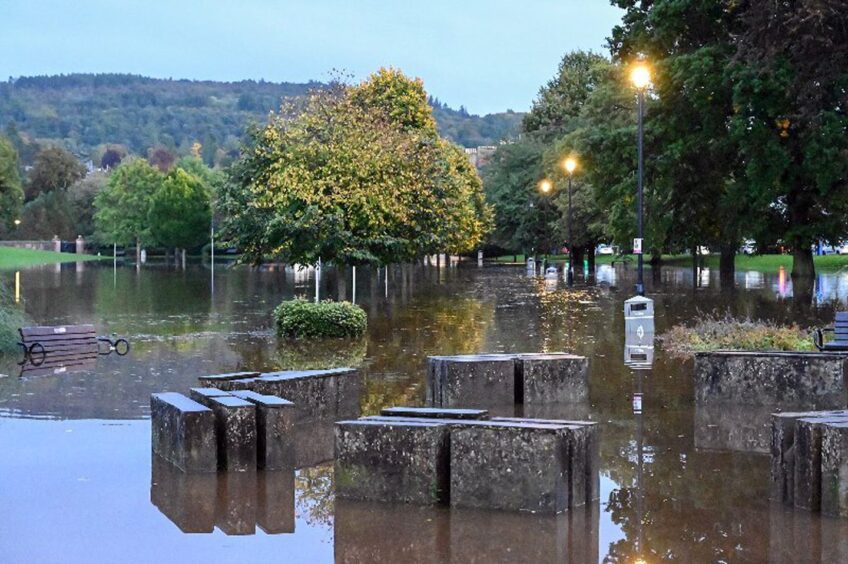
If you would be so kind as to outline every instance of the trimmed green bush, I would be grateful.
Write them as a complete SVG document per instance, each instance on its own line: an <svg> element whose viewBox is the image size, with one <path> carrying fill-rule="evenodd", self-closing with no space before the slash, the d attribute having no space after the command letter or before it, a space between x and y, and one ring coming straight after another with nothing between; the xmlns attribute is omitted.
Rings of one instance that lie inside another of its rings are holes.
<svg viewBox="0 0 848 564"><path fill-rule="evenodd" d="M342 338L357 337L363 335L367 326L367 315L362 308L349 302L342 302L326 301L315 303L299 298L281 303L274 311L274 316L278 335L291 338Z"/></svg>

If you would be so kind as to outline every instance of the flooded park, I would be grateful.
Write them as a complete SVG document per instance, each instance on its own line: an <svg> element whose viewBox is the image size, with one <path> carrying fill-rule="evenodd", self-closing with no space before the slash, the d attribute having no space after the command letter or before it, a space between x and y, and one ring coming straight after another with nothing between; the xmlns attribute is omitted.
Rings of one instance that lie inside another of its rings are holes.
<svg viewBox="0 0 848 564"><path fill-rule="evenodd" d="M105 355L92 364L64 371L21 376L16 358L4 358L0 373L0 507L0 560L15 562L201 561L271 559L301 562L649 562L669 559L687 562L834 562L847 555L848 522L791 510L769 501L770 408L717 409L695 405L692 361L671 357L658 345L652 369L635 372L624 363L624 300L633 295L634 267L599 265L595 274L579 273L575 287L528 273L523 266L461 264L442 268L422 265L359 270L354 297L349 275L343 292L369 313L366 338L313 345L277 339L270 311L285 298L315 296L314 274L271 265L258 269L191 263L184 269L152 262L138 269L109 262L35 266L19 273L21 297L30 319L41 325L94 323L99 333L124 335L133 345L128 356ZM553 352L572 352L589 358L589 399L579 405L547 404L537 411L517 405L511 416L593 420L600 425L600 501L555 516L334 500L333 419L299 430L295 471L193 477L168 469L151 457L150 394L163 391L187 393L199 377L217 373L354 366L363 380L355 396L340 398L348 417L377 414L386 406L425 406L427 356L490 352ZM665 267L647 271L647 294L655 300L657 333L715 312L810 327L827 325L848 297L848 274L837 271L819 273L811 301L795 299L788 271L737 271L734 288L722 288L716 270ZM336 297L339 285L331 267L322 276L321 297ZM633 393L643 393L642 411L634 414ZM4 283L14 285L15 271L0 272Z"/></svg>

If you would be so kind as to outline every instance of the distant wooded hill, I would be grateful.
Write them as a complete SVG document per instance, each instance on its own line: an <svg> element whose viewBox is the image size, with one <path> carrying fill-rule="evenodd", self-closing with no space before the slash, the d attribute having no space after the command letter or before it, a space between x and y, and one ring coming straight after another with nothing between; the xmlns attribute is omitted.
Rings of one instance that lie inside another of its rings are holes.
<svg viewBox="0 0 848 564"><path fill-rule="evenodd" d="M196 141L203 145L204 160L220 160L215 156L235 151L248 123L264 123L269 111L278 109L282 98L302 96L321 83L276 83L252 80L228 82L158 79L126 74L72 74L55 76L23 77L0 83L0 126L10 135L41 142L58 142L77 155L84 157L94 155L98 147L108 144L122 144L133 153L144 154L153 146L162 146L186 155ZM523 114L511 111L483 116L469 115L464 109L454 110L436 100L431 100L442 135L465 147L494 144L517 133ZM22 154L22 160L27 161L29 155Z"/></svg>

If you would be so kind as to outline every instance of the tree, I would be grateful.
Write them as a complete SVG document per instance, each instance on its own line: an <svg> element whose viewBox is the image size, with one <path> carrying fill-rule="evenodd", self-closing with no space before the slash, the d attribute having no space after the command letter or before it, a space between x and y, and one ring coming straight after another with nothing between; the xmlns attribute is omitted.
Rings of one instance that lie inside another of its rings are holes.
<svg viewBox="0 0 848 564"><path fill-rule="evenodd" d="M381 264L410 260L425 254L444 251L463 252L475 248L488 225L488 210L483 202L480 182L461 150L439 139L421 82L408 79L399 72L383 70L355 87L336 83L325 89L313 92L303 108L285 105L266 127L254 130L241 158L233 167L220 199L225 235L238 245L246 259L256 263L269 254L290 262L310 264L321 258L343 264L372 263Z"/></svg>
<svg viewBox="0 0 848 564"><path fill-rule="evenodd" d="M169 171L174 164L176 158L174 154L164 147L156 147L149 150L148 162L153 166L157 168L160 172L165 173Z"/></svg>
<svg viewBox="0 0 848 564"><path fill-rule="evenodd" d="M94 218L98 239L104 243L114 242L123 245L136 244L136 260L140 261L141 244L152 242L148 217L152 199L162 181L162 174L143 159L132 159L123 163L112 172L105 188L95 197L94 206L96 210Z"/></svg>
<svg viewBox="0 0 848 564"><path fill-rule="evenodd" d="M18 170L18 157L17 152L11 142L4 137L0 137L0 226L7 229L11 228L14 224L14 220L19 218L24 195Z"/></svg>
<svg viewBox="0 0 848 564"><path fill-rule="evenodd" d="M121 152L115 148L109 147L104 152L100 162L100 167L105 170L114 168L119 165L126 154Z"/></svg>
<svg viewBox="0 0 848 564"><path fill-rule="evenodd" d="M49 147L40 151L36 157L34 166L29 176L29 180L26 189L26 200L32 200L40 194L56 190L65 190L78 180L84 177L86 173L86 169L78 159L67 151L58 147Z"/></svg>
<svg viewBox="0 0 848 564"><path fill-rule="evenodd" d="M210 193L202 179L180 168L175 168L164 180L152 196L148 216L151 236L159 245L181 249L191 248L202 244L206 239L209 229L211 218Z"/></svg>

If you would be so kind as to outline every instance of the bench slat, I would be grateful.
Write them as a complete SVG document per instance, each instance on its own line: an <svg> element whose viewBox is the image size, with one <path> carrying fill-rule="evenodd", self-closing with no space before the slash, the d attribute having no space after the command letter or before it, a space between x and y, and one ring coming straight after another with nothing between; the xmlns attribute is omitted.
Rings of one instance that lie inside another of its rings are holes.
<svg viewBox="0 0 848 564"><path fill-rule="evenodd" d="M21 328L21 332L24 337L37 336L67 335L84 334L95 334L96 332L94 325L87 324L84 325L50 326L43 326L27 327Z"/></svg>
<svg viewBox="0 0 848 564"><path fill-rule="evenodd" d="M97 337L92 335L90 336L77 336L73 337L56 335L58 336L30 337L24 338L22 342L31 344L36 343L40 343L47 344L45 343L65 342L72 343L77 342L81 343L90 342L97 342Z"/></svg>

